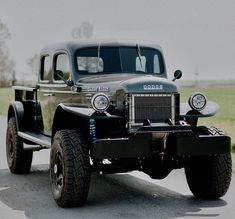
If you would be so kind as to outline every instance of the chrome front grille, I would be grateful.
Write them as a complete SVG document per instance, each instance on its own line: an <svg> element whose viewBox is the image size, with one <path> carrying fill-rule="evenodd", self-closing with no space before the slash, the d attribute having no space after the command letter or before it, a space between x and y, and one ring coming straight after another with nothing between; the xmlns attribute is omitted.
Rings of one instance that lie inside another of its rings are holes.
<svg viewBox="0 0 235 219"><path fill-rule="evenodd" d="M151 123L164 123L169 119L171 120L174 125L175 121L175 95L173 94L133 94L130 98L130 121L131 125L142 125L145 119L149 119Z"/></svg>

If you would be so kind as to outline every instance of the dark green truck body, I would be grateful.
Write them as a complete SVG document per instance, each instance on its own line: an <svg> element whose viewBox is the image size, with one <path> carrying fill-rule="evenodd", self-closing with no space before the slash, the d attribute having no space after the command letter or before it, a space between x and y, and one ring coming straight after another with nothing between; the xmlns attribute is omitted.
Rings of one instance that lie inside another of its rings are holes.
<svg viewBox="0 0 235 219"><path fill-rule="evenodd" d="M155 178L165 178L172 169L185 167L190 157L213 156L230 153L230 138L216 130L214 134L204 127L197 127L198 118L212 116L218 111L218 104L207 101L205 108L198 110L192 109L188 103L180 103L180 95L174 81L178 77L176 72L173 81L167 78L166 68L161 48L155 45L147 44L134 44L111 42L76 43L72 42L67 42L46 47L41 51L40 68L37 86L33 87L14 86L15 100L11 103L8 113L8 119L15 117L19 137L24 141L24 150L38 150L51 147L55 134L61 130L78 130L86 139L90 158L92 171L106 173L126 172L132 170L140 170Z"/></svg>

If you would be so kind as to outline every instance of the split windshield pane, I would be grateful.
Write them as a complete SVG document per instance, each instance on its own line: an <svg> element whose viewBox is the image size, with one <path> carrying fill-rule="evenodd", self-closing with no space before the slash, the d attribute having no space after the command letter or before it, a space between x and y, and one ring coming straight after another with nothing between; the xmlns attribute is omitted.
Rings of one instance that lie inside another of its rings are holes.
<svg viewBox="0 0 235 219"><path fill-rule="evenodd" d="M160 52L156 49L144 47L102 47L101 45L100 49L97 45L97 47L91 47L78 50L76 54L77 69L80 74L86 74L119 73L131 73L154 74L160 74L164 72L163 60Z"/></svg>

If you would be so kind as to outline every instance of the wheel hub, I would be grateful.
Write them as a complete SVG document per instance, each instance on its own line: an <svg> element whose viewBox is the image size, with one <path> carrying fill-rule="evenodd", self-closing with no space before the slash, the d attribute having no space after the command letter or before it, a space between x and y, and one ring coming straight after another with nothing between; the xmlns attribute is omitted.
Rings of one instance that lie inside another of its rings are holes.
<svg viewBox="0 0 235 219"><path fill-rule="evenodd" d="M58 170L57 164L55 164L54 167L54 174L57 174Z"/></svg>

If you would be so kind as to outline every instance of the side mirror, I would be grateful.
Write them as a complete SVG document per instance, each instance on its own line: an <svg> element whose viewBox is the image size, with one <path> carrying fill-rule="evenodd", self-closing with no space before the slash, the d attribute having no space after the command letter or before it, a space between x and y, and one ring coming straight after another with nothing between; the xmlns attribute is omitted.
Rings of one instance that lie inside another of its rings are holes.
<svg viewBox="0 0 235 219"><path fill-rule="evenodd" d="M59 80L60 79L61 80L70 87L72 87L74 84L74 82L69 80L68 81L64 79L64 74L61 70L57 70L56 69L55 74L54 76L55 80Z"/></svg>
<svg viewBox="0 0 235 219"><path fill-rule="evenodd" d="M174 80L179 79L182 77L182 73L181 70L176 70L174 73L174 77L172 81L176 81Z"/></svg>

